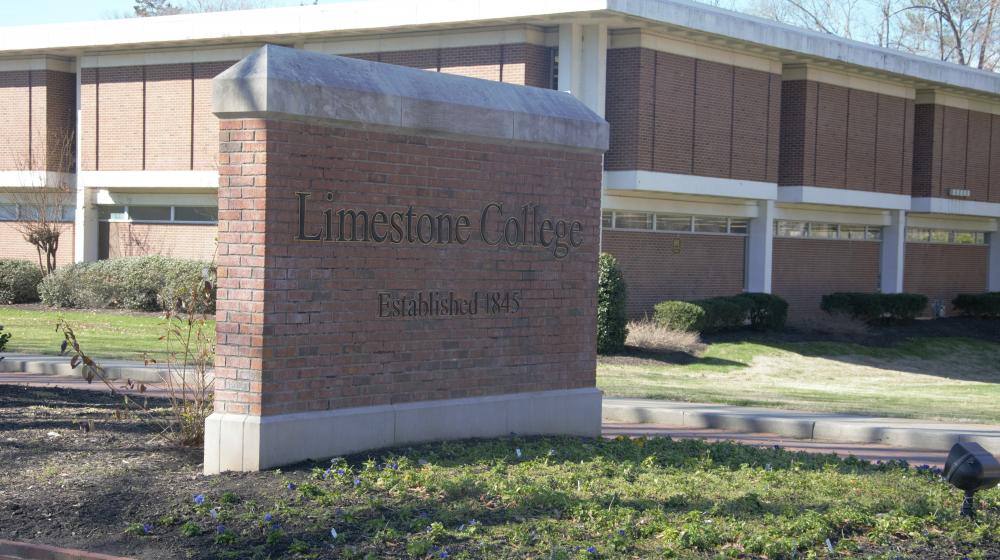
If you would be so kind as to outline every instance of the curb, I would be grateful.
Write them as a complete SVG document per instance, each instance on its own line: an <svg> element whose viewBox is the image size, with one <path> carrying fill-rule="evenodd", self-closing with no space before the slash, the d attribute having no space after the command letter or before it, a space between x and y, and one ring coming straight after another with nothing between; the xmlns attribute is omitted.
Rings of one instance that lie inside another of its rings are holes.
<svg viewBox="0 0 1000 560"><path fill-rule="evenodd" d="M4 540L0 540L0 560L129 560L128 558L78 550L62 548L47 545Z"/></svg>
<svg viewBox="0 0 1000 560"><path fill-rule="evenodd" d="M7 373L20 373L59 376L74 377L81 377L82 364L72 369L69 364L69 358L64 356L53 356L14 354L5 354L4 359L0 361L0 372ZM167 370L167 366L159 365L149 365L121 360L97 360L107 373L109 380L118 381L131 380L144 383L162 383Z"/></svg>
<svg viewBox="0 0 1000 560"><path fill-rule="evenodd" d="M846 443L875 443L898 447L938 451L948 451L955 444L961 442L976 442L993 454L1000 454L1000 427L971 426L967 429L953 425L905 426L905 420L867 417L759 409L744 409L733 407L707 405L699 406L686 403L625 401L620 403L614 399L604 399L602 415L604 421L632 424L659 424L696 429L722 429L736 432L755 433L774 433L788 438Z"/></svg>

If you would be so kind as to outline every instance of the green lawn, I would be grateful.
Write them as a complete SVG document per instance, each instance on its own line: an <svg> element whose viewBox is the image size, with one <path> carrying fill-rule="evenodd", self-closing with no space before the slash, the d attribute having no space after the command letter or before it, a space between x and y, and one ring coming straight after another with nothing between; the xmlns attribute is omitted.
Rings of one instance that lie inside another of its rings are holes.
<svg viewBox="0 0 1000 560"><path fill-rule="evenodd" d="M61 316L74 329L83 350L94 358L142 360L141 355L145 352L153 356L163 356L165 344L158 338L164 334L165 322L163 318L152 315L139 315L109 311L36 310L0 306L0 325L13 335L7 346L8 352L58 354L63 337L55 328ZM214 321L211 321L209 335L214 337Z"/></svg>
<svg viewBox="0 0 1000 560"><path fill-rule="evenodd" d="M749 342L722 342L710 344L704 354L688 363L680 364L630 356L603 356L599 358L598 385L610 396L650 397L675 400L824 411L846 412L933 419L1000 423L1000 343L964 338L928 337L911 338L893 346L875 347L839 342L769 342L765 339Z"/></svg>

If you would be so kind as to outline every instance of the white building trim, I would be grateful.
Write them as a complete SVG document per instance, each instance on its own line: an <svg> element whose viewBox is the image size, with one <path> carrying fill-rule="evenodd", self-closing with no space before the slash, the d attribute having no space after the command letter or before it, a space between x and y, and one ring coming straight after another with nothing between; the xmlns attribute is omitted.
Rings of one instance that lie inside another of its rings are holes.
<svg viewBox="0 0 1000 560"><path fill-rule="evenodd" d="M93 189L92 195L94 203L98 205L169 206L216 206L219 201L216 193L194 193L190 192L172 193L158 193L110 191L106 189Z"/></svg>
<svg viewBox="0 0 1000 560"><path fill-rule="evenodd" d="M604 176L604 188L622 191L632 191L638 194L646 192L712 196L730 198L764 200L776 200L778 188L776 183L731 179L646 171L629 170L631 171L605 171Z"/></svg>
<svg viewBox="0 0 1000 560"><path fill-rule="evenodd" d="M868 210L858 208L815 206L788 206L779 203L775 210L775 219L780 220L816 222L876 226L880 227L890 225L891 221L888 211Z"/></svg>
<svg viewBox="0 0 1000 560"><path fill-rule="evenodd" d="M19 71L42 71L46 70L57 71L67 73L72 73L76 71L75 65L72 60L59 57L45 56L38 56L30 58L6 60L0 60L0 72Z"/></svg>
<svg viewBox="0 0 1000 560"><path fill-rule="evenodd" d="M27 171L15 170L13 171L0 171L0 187L24 187L28 188L52 185L75 189L76 185L76 175L73 173L67 173L48 171Z"/></svg>
<svg viewBox="0 0 1000 560"><path fill-rule="evenodd" d="M125 53L113 53L82 56L82 68L88 68L96 67L100 68L111 67L171 64L184 64L210 62L234 62L242 59L260 47L260 42L245 46L215 47L207 47L195 49L180 49L133 51Z"/></svg>
<svg viewBox="0 0 1000 560"><path fill-rule="evenodd" d="M998 220L989 218L958 216L918 214L910 213L907 218L907 226L932 229L981 232L992 232L998 230Z"/></svg>
<svg viewBox="0 0 1000 560"><path fill-rule="evenodd" d="M736 48L727 48L679 38L661 35L642 30L632 30L612 33L609 42L609 48L643 48L708 61L781 75L782 71L782 63L776 56L763 54L749 54Z"/></svg>
<svg viewBox="0 0 1000 560"><path fill-rule="evenodd" d="M911 196L903 195L821 187L807 186L783 186L778 189L778 201L784 203L815 204L830 205L891 210L906 210L910 208Z"/></svg>
<svg viewBox="0 0 1000 560"><path fill-rule="evenodd" d="M217 188L219 180L217 171L84 171L79 173L80 178L88 187L95 188L122 189L129 188Z"/></svg>
<svg viewBox="0 0 1000 560"><path fill-rule="evenodd" d="M755 201L751 202L728 199L712 199L708 197L691 197L686 199L673 197L668 198L636 196L631 191L624 193L612 190L605 192L602 196L602 209L686 215L715 216L721 216L737 218L754 218L758 216L758 206Z"/></svg>
<svg viewBox="0 0 1000 560"><path fill-rule="evenodd" d="M544 45L547 40L543 28L527 25L519 25L504 28L447 32L438 31L430 32L403 33L360 38L352 37L337 39L305 42L303 49L333 55L447 48L470 47L485 45L499 45L527 43L531 44Z"/></svg>
<svg viewBox="0 0 1000 560"><path fill-rule="evenodd" d="M990 217L1000 217L1000 203L995 203L927 197L914 197L910 208L911 212Z"/></svg>

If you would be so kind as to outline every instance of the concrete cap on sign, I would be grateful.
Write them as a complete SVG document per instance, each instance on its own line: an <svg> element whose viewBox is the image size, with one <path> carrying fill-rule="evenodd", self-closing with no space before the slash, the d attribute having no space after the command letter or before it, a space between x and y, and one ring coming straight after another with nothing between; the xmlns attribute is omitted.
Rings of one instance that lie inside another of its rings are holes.
<svg viewBox="0 0 1000 560"><path fill-rule="evenodd" d="M608 149L609 131L608 123L569 93L445 74L266 44L213 79L213 111L219 118L273 118L404 129L432 134L454 135L512 142L540 144L604 152Z"/></svg>

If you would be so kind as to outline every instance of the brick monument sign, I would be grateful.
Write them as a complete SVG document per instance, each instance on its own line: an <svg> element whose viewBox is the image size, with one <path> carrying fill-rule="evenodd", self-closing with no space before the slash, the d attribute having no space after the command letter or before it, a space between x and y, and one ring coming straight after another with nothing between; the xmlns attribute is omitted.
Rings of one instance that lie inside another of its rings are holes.
<svg viewBox="0 0 1000 560"><path fill-rule="evenodd" d="M608 141L608 125L569 94L266 45L214 79L214 110L220 122L219 257L215 412L206 420L205 473L258 470L299 461L422 441L517 434L600 434L601 396L595 385L596 295L602 160Z"/></svg>

